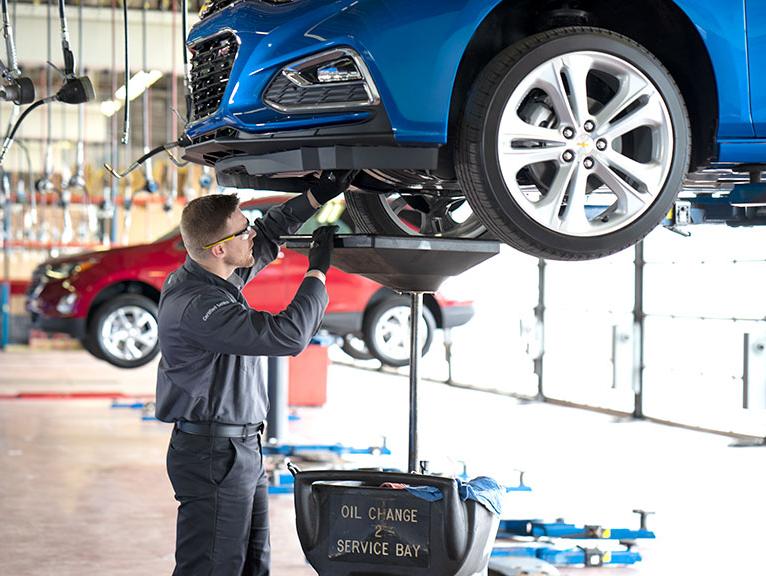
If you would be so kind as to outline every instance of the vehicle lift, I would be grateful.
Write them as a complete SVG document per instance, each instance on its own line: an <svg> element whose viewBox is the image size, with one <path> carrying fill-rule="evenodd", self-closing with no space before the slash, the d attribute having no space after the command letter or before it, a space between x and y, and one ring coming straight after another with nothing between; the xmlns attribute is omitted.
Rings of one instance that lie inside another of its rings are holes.
<svg viewBox="0 0 766 576"><path fill-rule="evenodd" d="M687 226L702 224L725 224L732 227L757 226L766 225L766 182L763 175L766 170L766 164L741 164L733 167L729 170L713 169L698 173L696 181L692 180L691 184L681 191L678 199L662 223L666 228L688 237ZM747 182L743 182L744 177L735 174L746 174Z"/></svg>
<svg viewBox="0 0 766 576"><path fill-rule="evenodd" d="M586 567L598 567L606 565L631 565L641 561L641 554L633 549L639 539L655 539L655 534L647 528L646 518L653 513L642 510L634 510L640 517L639 529L611 528L595 525L578 526L559 520L550 524L539 520L501 520L490 566L501 575L505 566L514 566L514 559L523 558L536 559L555 566L582 565ZM617 550L602 549L597 546L578 545L574 548L563 548L561 543L570 540L607 541L618 542L625 548Z"/></svg>

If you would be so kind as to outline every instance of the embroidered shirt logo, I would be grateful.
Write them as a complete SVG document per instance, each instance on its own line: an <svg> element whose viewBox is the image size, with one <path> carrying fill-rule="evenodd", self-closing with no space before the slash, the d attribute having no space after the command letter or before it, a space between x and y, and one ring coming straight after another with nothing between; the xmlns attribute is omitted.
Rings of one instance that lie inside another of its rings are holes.
<svg viewBox="0 0 766 576"><path fill-rule="evenodd" d="M231 301L227 300L219 302L212 306L202 317L202 322L206 322L212 313L227 304L231 304Z"/></svg>

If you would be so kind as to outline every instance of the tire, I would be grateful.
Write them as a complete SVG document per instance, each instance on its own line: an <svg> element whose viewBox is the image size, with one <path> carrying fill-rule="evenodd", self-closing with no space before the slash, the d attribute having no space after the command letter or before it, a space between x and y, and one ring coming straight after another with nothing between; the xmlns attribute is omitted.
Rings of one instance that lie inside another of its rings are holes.
<svg viewBox="0 0 766 576"><path fill-rule="evenodd" d="M343 344L341 345L341 349L352 358L356 360L368 360L373 359L366 344L363 339L353 334L346 334L343 338Z"/></svg>
<svg viewBox="0 0 766 576"><path fill-rule="evenodd" d="M101 360L105 360L101 354L100 350L93 340L88 336L84 337L79 340L83 348L92 355Z"/></svg>
<svg viewBox="0 0 766 576"><path fill-rule="evenodd" d="M441 214L444 218L432 218L423 210L428 207L426 199L415 192L410 196L403 196L398 192L354 192L345 192L346 205L357 232L362 233L398 236L433 236L467 238L478 238L486 233L486 228L473 213L467 212L471 208L464 199L459 198L442 202L435 213ZM454 218L466 219L457 223Z"/></svg>
<svg viewBox="0 0 766 576"><path fill-rule="evenodd" d="M157 323L158 319L158 308L155 302L144 296L132 294L122 294L108 301L97 309L91 322L87 336L89 352L92 346L94 355L117 367L126 368L136 368L146 364L155 358L159 351Z"/></svg>
<svg viewBox="0 0 766 576"><path fill-rule="evenodd" d="M393 295L387 297L373 305L365 315L363 323L363 338L369 352L382 363L394 367L400 367L409 364L409 317L410 303L409 298ZM425 329L425 335L423 339L422 354L426 354L430 347L436 327L435 319L429 309L423 305L422 312ZM387 340L386 334L391 335Z"/></svg>
<svg viewBox="0 0 766 576"><path fill-rule="evenodd" d="M607 256L637 243L661 221L672 205L689 166L691 140L689 116L680 92L671 75L654 56L636 42L607 30L579 26L556 29L531 36L502 51L486 66L473 85L465 103L455 150L457 178L476 215L497 238L532 256L561 260L583 260ZM640 88L635 99L624 98L636 87Z"/></svg>

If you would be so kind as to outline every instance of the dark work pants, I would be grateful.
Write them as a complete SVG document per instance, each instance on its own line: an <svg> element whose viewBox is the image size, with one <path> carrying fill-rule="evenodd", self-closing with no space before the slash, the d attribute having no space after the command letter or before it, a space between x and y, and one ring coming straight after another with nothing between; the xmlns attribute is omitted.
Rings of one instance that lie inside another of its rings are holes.
<svg viewBox="0 0 766 576"><path fill-rule="evenodd" d="M173 576L266 576L270 574L270 554L267 480L263 468L259 435L243 438L227 438L192 435L173 429L167 457L167 470L179 505L178 509L176 543L176 566Z"/></svg>

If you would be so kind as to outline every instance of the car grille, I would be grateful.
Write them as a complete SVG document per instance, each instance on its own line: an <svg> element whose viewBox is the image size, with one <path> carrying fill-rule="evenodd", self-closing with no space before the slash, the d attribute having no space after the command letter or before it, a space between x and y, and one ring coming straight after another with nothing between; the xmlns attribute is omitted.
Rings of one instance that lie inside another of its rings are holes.
<svg viewBox="0 0 766 576"><path fill-rule="evenodd" d="M46 267L42 265L37 267L33 270L32 277L26 293L28 295L32 294L38 285L46 282L47 278L45 276Z"/></svg>
<svg viewBox="0 0 766 576"><path fill-rule="evenodd" d="M193 51L191 77L192 109L191 120L199 120L211 115L219 108L226 88L239 45L236 36L231 33L225 33L195 44Z"/></svg>
<svg viewBox="0 0 766 576"><path fill-rule="evenodd" d="M315 85L303 87L296 85L285 76L280 74L271 83L263 96L266 103L275 107L281 107L289 109L316 106L324 104L366 103L370 100L364 82L351 82L333 85Z"/></svg>

